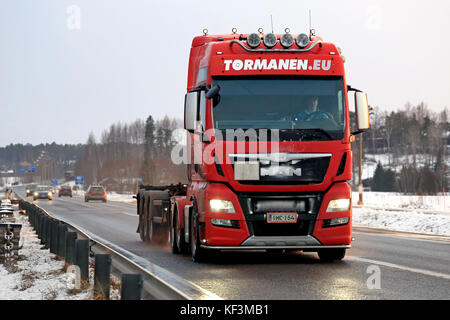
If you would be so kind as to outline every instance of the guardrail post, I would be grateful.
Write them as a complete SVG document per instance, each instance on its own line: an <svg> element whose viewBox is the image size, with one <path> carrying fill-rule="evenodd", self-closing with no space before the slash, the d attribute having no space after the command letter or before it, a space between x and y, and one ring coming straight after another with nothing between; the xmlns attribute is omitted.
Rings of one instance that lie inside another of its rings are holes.
<svg viewBox="0 0 450 320"><path fill-rule="evenodd" d="M48 217L45 215L43 215L41 223L42 223L41 231L42 229L41 242L39 242L43 245L47 244L46 243L47 235L47 225Z"/></svg>
<svg viewBox="0 0 450 320"><path fill-rule="evenodd" d="M121 283L121 300L141 300L142 278L142 276L138 274L122 274Z"/></svg>
<svg viewBox="0 0 450 320"><path fill-rule="evenodd" d="M39 230L40 228L40 238L41 242L39 243L44 244L45 242L46 232L45 228L46 220L46 215L44 214L42 214L41 217L39 224L40 225Z"/></svg>
<svg viewBox="0 0 450 320"><path fill-rule="evenodd" d="M51 218L47 218L46 223L46 235L45 248L50 248L51 241L51 237L53 221Z"/></svg>
<svg viewBox="0 0 450 320"><path fill-rule="evenodd" d="M81 273L81 279L86 280L88 280L89 274L89 240L85 239L80 239L75 241L75 247L76 255L75 264L79 266Z"/></svg>
<svg viewBox="0 0 450 320"><path fill-rule="evenodd" d="M77 233L68 231L65 235L65 259L66 263L71 264L75 264L76 253L75 248L75 242L77 238Z"/></svg>
<svg viewBox="0 0 450 320"><path fill-rule="evenodd" d="M57 252L58 256L63 257L65 257L65 235L67 231L67 226L63 224L59 224L58 227L58 237Z"/></svg>
<svg viewBox="0 0 450 320"><path fill-rule="evenodd" d="M54 220L53 219L51 229L52 229L51 233L50 250L51 253L57 254L58 240L58 222Z"/></svg>
<svg viewBox="0 0 450 320"><path fill-rule="evenodd" d="M41 223L43 216L42 212L41 214L40 212L37 217L36 224L36 232L38 236L39 239L41 239L42 234Z"/></svg>
<svg viewBox="0 0 450 320"><path fill-rule="evenodd" d="M33 220L34 217L35 209L33 206L32 208L30 208L28 215L28 219L31 226L34 228L34 220L33 222L34 218Z"/></svg>
<svg viewBox="0 0 450 320"><path fill-rule="evenodd" d="M95 254L94 282L94 289L98 294L103 294L106 299L110 299L110 284L111 262L111 258L110 254Z"/></svg>

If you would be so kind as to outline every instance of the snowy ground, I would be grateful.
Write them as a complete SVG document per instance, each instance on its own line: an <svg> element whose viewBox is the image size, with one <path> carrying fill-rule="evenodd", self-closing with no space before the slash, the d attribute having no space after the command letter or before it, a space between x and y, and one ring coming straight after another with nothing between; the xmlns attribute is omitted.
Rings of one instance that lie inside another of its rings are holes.
<svg viewBox="0 0 450 320"><path fill-rule="evenodd" d="M64 268L65 264L64 260L57 258L55 254L50 253L48 249L43 249L37 236L30 224L26 216L16 214L16 223L22 223L19 256L18 262L10 262L0 263L0 300L78 300L95 299L93 292L93 285L94 281L93 277L94 271L93 266L90 267L90 279L89 283L84 283L83 290L75 289L75 277L73 273L66 272ZM116 299L120 298L120 292L117 285L117 279L113 279L113 284L111 292L111 299Z"/></svg>
<svg viewBox="0 0 450 320"><path fill-rule="evenodd" d="M450 236L450 201L449 197L439 196L413 196L394 193L364 192L363 196L364 206L357 206L359 196L357 192L353 192L353 225L360 226L408 232L427 233L435 235L441 235Z"/></svg>

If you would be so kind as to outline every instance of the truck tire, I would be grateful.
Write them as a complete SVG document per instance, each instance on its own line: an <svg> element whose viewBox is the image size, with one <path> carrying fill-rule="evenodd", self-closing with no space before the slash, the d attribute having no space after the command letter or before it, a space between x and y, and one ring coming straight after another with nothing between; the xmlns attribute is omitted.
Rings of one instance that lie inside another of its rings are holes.
<svg viewBox="0 0 450 320"><path fill-rule="evenodd" d="M149 205L150 199L148 194L143 194L143 199L142 214L140 217L140 236L143 242L149 242L149 210Z"/></svg>
<svg viewBox="0 0 450 320"><path fill-rule="evenodd" d="M338 248L334 249L321 249L318 251L318 255L321 261L326 262L330 262L338 260L342 260L345 256L346 252L346 248Z"/></svg>
<svg viewBox="0 0 450 320"><path fill-rule="evenodd" d="M146 232L145 234L146 227L146 223L144 207L144 202L145 198L143 193L141 192L140 191L139 204L137 207L138 214L139 218L139 223L137 232L139 233L141 241L145 242L146 240Z"/></svg>
<svg viewBox="0 0 450 320"><path fill-rule="evenodd" d="M206 249L200 247L200 234L198 216L196 205L194 204L193 210L190 216L189 230L191 255L194 262L202 262L206 261L208 257L208 253Z"/></svg>
<svg viewBox="0 0 450 320"><path fill-rule="evenodd" d="M174 203L171 207L170 216L170 227L169 240L171 248L172 253L176 254L180 253L180 251L177 242L177 230L178 222L177 224L178 211L177 207Z"/></svg>

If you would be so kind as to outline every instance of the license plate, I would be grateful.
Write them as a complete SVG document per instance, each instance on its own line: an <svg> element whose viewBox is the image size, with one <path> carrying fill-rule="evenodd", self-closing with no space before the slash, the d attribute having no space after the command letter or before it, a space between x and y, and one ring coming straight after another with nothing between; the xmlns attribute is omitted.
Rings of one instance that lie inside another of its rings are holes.
<svg viewBox="0 0 450 320"><path fill-rule="evenodd" d="M298 214L296 213L274 213L268 212L266 215L266 219L267 223L295 223L297 222Z"/></svg>

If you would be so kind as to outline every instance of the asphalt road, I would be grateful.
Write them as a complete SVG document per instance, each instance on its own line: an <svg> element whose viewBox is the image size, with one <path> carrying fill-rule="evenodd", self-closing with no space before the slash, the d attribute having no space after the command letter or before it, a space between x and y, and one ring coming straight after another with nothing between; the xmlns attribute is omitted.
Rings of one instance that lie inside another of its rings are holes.
<svg viewBox="0 0 450 320"><path fill-rule="evenodd" d="M56 217L78 226L144 258L225 299L432 299L450 299L450 239L430 240L430 237L357 229L353 235L355 239L343 262L321 263L315 253L299 253L267 254L263 252L224 252L218 255L209 263L193 263L188 255L173 255L168 246L154 246L141 242L136 231L138 219L134 205L110 201L106 203L94 202L85 203L81 198L56 198L52 201L40 200L35 202Z"/></svg>

